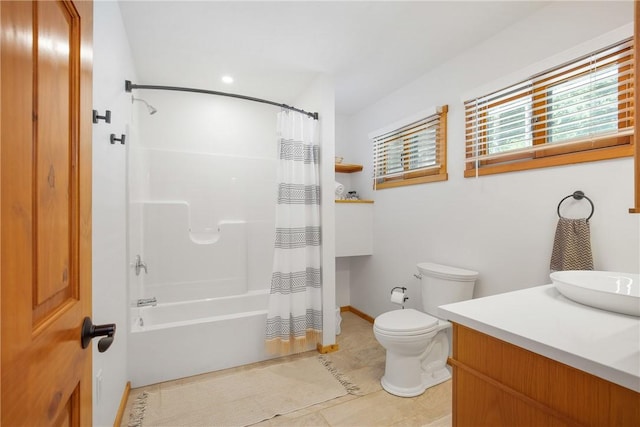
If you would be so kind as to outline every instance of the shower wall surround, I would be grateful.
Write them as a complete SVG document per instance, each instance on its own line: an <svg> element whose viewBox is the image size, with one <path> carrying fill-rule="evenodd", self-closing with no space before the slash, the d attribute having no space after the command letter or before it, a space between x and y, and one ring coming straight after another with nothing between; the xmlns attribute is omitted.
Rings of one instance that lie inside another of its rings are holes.
<svg viewBox="0 0 640 427"><path fill-rule="evenodd" d="M140 298L162 295L168 286L184 286L186 299L192 299L191 289L198 288L200 297L209 298L240 294L269 287L273 249L276 158L275 112L273 108L244 101L196 94L141 90L135 93L158 109L157 114L149 115L142 105L134 104L134 117L137 133L129 145L129 168L130 232L129 260L140 254L148 269L148 274L135 275L133 268L130 274L130 297L133 302Z"/></svg>

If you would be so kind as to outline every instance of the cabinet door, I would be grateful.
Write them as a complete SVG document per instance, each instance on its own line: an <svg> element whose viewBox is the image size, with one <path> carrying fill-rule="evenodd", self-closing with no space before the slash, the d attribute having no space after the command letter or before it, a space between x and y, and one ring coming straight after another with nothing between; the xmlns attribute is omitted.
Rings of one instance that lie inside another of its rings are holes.
<svg viewBox="0 0 640 427"><path fill-rule="evenodd" d="M336 257L367 255L373 254L373 203L335 203Z"/></svg>
<svg viewBox="0 0 640 427"><path fill-rule="evenodd" d="M495 427L503 426L516 427L534 427L545 426L550 427L572 425L576 424L566 424L547 413L542 411L498 387L462 369L454 369L454 386L455 399L453 419L454 426Z"/></svg>

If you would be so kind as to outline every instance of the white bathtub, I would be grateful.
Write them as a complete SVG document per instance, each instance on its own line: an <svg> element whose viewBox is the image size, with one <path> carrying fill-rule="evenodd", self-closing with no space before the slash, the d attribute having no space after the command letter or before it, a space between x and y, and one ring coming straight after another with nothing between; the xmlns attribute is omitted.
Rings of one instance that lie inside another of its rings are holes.
<svg viewBox="0 0 640 427"><path fill-rule="evenodd" d="M131 308L131 326L128 344L129 362L129 373L132 387L137 387L261 361L273 357L265 352L264 338L269 290L259 290L241 295L186 302L160 303L154 307Z"/></svg>

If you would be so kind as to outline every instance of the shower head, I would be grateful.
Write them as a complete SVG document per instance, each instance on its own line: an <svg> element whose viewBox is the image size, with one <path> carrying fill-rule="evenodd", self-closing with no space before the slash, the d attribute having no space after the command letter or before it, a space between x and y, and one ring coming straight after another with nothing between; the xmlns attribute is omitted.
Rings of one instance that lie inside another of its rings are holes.
<svg viewBox="0 0 640 427"><path fill-rule="evenodd" d="M155 114L158 110L143 99L137 98L136 98L132 96L132 103L135 101L139 101L145 104L150 115L151 115Z"/></svg>

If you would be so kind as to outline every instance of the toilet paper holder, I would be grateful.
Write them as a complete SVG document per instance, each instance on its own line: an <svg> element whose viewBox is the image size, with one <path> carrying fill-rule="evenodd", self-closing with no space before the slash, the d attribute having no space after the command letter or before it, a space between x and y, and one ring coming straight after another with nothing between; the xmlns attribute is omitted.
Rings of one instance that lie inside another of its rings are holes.
<svg viewBox="0 0 640 427"><path fill-rule="evenodd" d="M407 289L406 287L402 287L398 286L391 289L391 293L393 296L394 291L398 289L399 289L402 291L403 295L403 302L406 302L409 298L406 294Z"/></svg>

